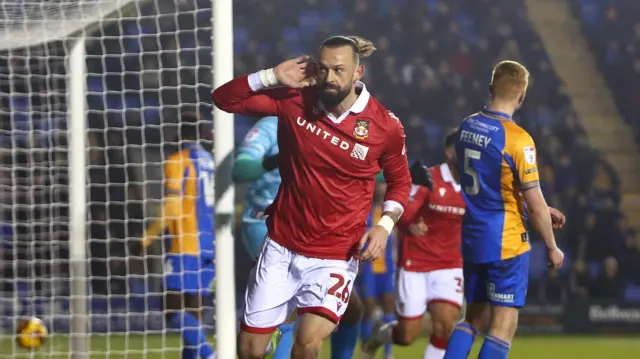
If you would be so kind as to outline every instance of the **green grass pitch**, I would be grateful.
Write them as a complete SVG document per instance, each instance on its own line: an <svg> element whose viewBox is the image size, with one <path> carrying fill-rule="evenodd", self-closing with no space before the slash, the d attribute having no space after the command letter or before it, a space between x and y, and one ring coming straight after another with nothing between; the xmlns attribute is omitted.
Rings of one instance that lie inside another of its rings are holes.
<svg viewBox="0 0 640 359"><path fill-rule="evenodd" d="M624 359L640 358L640 336L634 337L613 337L591 336L580 337L559 335L557 336L526 336L517 338L514 342L509 358L514 359ZM180 340L178 336L172 335L136 335L93 335L90 342L91 358L126 359L180 359ZM12 339L8 336L0 337L0 358L33 358L66 359L70 358L68 348L69 337L59 335L52 337L38 350L32 352L16 348ZM426 344L426 338L420 340L412 346L405 348L395 347L394 352L395 359L420 359ZM470 358L477 358L477 353L481 340L477 340L476 344ZM321 359L329 359L329 349L327 345L321 354ZM360 358L357 353L354 358Z"/></svg>

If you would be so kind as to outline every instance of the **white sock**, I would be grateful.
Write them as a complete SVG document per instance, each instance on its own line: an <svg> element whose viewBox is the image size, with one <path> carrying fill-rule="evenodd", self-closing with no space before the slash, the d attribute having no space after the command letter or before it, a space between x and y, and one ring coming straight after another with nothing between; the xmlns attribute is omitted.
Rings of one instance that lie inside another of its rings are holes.
<svg viewBox="0 0 640 359"><path fill-rule="evenodd" d="M377 335L377 339L383 344L394 344L393 341L393 330L396 326L397 322L394 321L386 324L381 327L378 331Z"/></svg>
<svg viewBox="0 0 640 359"><path fill-rule="evenodd" d="M429 344L425 350L424 354L423 359L443 359L445 354L445 350L443 349L437 348L431 344Z"/></svg>
<svg viewBox="0 0 640 359"><path fill-rule="evenodd" d="M216 357L215 353L211 355L206 359L216 359Z"/></svg>

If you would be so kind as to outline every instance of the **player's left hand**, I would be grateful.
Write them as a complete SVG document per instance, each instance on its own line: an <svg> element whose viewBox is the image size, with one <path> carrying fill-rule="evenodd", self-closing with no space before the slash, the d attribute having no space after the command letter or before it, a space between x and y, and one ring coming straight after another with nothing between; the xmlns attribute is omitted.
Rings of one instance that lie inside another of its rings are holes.
<svg viewBox="0 0 640 359"><path fill-rule="evenodd" d="M387 241L389 234L382 226L374 225L364 234L359 243L358 254L359 254L358 259L366 261L370 261L378 258L384 255L386 249Z"/></svg>
<svg viewBox="0 0 640 359"><path fill-rule="evenodd" d="M549 264L552 268L556 269L560 269L562 266L564 262L564 256L565 258L563 251L556 246L557 247L551 248L553 249L548 249Z"/></svg>
<svg viewBox="0 0 640 359"><path fill-rule="evenodd" d="M559 229L563 227L566 222L566 218L564 214L562 212L555 208L551 207L549 207L550 215L551 215L552 225L554 229Z"/></svg>
<svg viewBox="0 0 640 359"><path fill-rule="evenodd" d="M433 181L431 173L428 167L423 165L421 161L419 160L413 162L413 163L410 167L410 173L412 180L412 184L426 187L430 190L433 190Z"/></svg>

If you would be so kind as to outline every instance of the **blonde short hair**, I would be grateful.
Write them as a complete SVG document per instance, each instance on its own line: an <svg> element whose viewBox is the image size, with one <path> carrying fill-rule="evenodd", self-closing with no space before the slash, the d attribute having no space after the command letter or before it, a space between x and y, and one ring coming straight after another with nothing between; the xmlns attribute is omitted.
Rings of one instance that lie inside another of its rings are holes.
<svg viewBox="0 0 640 359"><path fill-rule="evenodd" d="M529 71L524 66L519 63L514 61L506 60L497 64L493 70L491 83L492 95L497 98L506 98L511 99L518 96L527 89L529 78Z"/></svg>

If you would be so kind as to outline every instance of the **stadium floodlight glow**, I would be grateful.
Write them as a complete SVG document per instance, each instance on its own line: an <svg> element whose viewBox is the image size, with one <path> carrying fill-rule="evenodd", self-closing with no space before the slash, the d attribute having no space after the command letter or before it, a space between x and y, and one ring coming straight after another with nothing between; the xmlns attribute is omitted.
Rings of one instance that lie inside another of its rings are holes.
<svg viewBox="0 0 640 359"><path fill-rule="evenodd" d="M23 316L36 316L45 322L52 335L38 350L48 355L78 358L121 356L175 357L180 355L180 338L163 324L164 314L155 291L162 287L163 254L160 243L148 249L145 260L118 260L126 255L127 242L140 239L142 227L158 214L162 196L164 153L168 142L175 147L176 125L183 107L210 101L211 85L224 83L233 76L232 0L200 1L130 0L0 0L0 162L0 217L1 243L13 249L11 265L4 265L4 272L13 274L12 292L0 292L0 339L13 333L14 326ZM232 224L234 190L228 179L233 149L233 117L214 109L216 176L216 317L207 320L209 327L216 319L217 359L235 358L235 332L236 327ZM22 356L15 344L0 348L0 359ZM122 178L115 178L112 171L120 171ZM105 287L98 291L97 283Z"/></svg>

